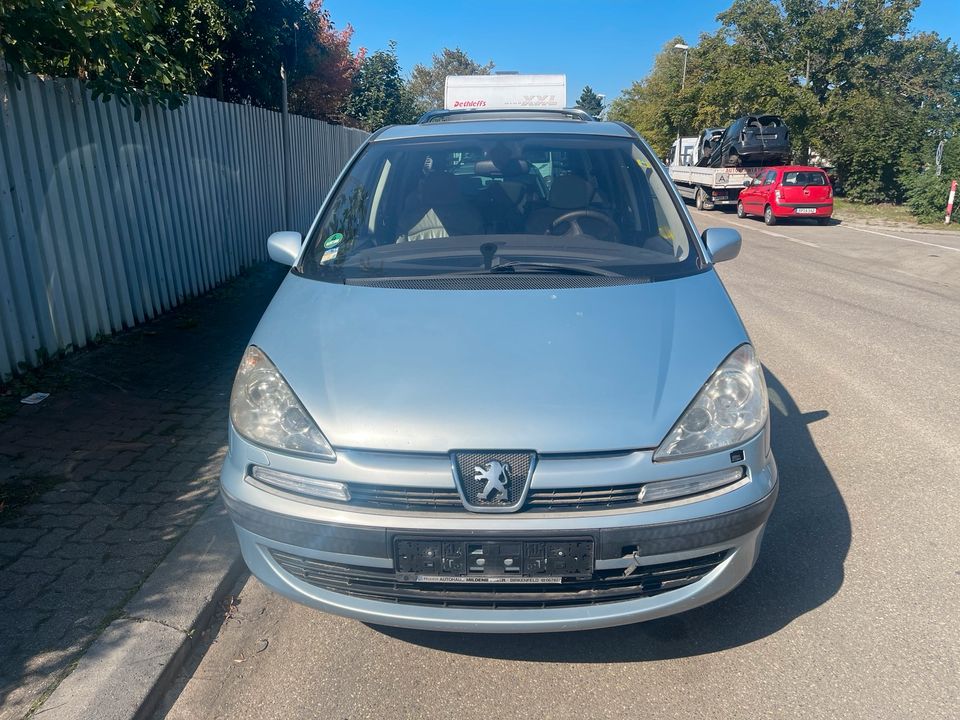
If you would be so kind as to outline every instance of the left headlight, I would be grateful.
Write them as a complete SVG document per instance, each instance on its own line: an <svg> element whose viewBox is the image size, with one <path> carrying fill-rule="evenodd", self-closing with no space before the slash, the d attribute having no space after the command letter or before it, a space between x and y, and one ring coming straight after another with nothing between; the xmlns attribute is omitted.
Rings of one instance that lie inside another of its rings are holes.
<svg viewBox="0 0 960 720"><path fill-rule="evenodd" d="M327 460L336 460L336 454L329 443L278 370L260 349L251 345L244 353L233 387L230 403L230 413L232 424L239 434L255 443L274 449L304 454Z"/></svg>
<svg viewBox="0 0 960 720"><path fill-rule="evenodd" d="M760 365L751 346L746 344L739 347L724 361L707 382L653 455L655 460L666 460L718 451L741 444L761 431L767 421L768 409L767 392Z"/></svg>

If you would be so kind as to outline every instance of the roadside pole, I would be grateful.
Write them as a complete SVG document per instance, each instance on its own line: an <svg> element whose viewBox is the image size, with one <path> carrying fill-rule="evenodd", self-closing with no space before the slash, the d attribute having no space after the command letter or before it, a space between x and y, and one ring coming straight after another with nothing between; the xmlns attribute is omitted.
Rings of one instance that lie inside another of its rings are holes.
<svg viewBox="0 0 960 720"><path fill-rule="evenodd" d="M955 198L956 191L957 185L957 181L953 180L951 184L951 188L949 193L945 219L945 224L949 224L951 220L953 205Z"/></svg>
<svg viewBox="0 0 960 720"><path fill-rule="evenodd" d="M284 228L292 231L291 177L290 139L287 88L287 75L285 66L281 64L280 72L282 80L281 123L282 149L282 173Z"/></svg>

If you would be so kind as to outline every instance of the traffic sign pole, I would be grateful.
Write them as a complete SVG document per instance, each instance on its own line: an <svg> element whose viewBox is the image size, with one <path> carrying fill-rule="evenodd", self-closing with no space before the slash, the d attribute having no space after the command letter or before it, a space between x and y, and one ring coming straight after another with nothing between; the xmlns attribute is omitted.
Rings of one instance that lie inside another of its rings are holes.
<svg viewBox="0 0 960 720"><path fill-rule="evenodd" d="M950 224L952 212L957 186L957 181L953 180L951 184L951 188L949 193L945 219L945 224Z"/></svg>

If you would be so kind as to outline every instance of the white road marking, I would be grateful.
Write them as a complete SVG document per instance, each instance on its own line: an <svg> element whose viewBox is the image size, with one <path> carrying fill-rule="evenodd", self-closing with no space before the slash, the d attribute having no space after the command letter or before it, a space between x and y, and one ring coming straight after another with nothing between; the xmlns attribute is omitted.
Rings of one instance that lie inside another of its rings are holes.
<svg viewBox="0 0 960 720"><path fill-rule="evenodd" d="M821 248L818 244L812 242L791 237L751 225L749 225L726 218L723 218L723 221L740 227L745 229L752 230L774 237L782 239L799 244L814 248Z"/></svg>
<svg viewBox="0 0 960 720"><path fill-rule="evenodd" d="M956 252L960 252L960 248L947 246L904 237L876 231L868 230L864 228L860 227L847 226L850 230L860 231L872 234L919 244L948 250Z"/></svg>

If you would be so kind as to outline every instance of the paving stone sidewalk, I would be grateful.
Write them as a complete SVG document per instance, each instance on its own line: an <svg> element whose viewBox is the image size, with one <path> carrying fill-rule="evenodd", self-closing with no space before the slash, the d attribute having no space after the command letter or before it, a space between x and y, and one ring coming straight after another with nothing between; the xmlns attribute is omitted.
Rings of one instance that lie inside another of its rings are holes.
<svg viewBox="0 0 960 720"><path fill-rule="evenodd" d="M225 451L228 396L240 355L261 314L283 276L283 268L272 263L260 265L230 283L149 323L54 364L39 377L50 381L52 396L37 406L6 404L0 421L0 720L19 719L29 714L70 668L217 494L217 476Z"/></svg>

